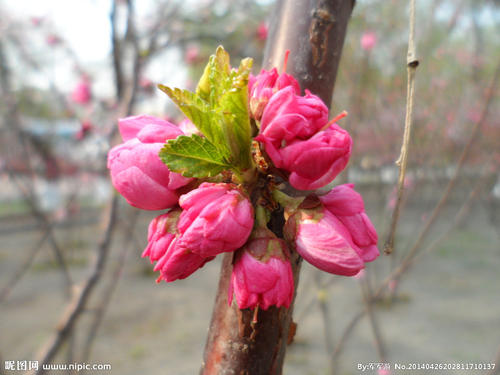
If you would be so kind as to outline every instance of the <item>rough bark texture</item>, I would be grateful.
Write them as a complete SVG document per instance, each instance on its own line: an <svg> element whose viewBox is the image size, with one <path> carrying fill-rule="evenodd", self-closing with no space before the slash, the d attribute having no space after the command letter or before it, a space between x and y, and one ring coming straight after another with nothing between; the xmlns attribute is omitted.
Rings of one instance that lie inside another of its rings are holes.
<svg viewBox="0 0 500 375"><path fill-rule="evenodd" d="M299 82L303 90L307 89L321 97L328 106L331 101L335 79L348 23L355 0L278 0L271 24L270 36L267 43L264 61L264 68L282 67L286 49L291 51L286 73L292 74ZM239 310L233 300L232 306L228 306L227 295L232 269L233 253L224 256L218 290L211 323L208 334L202 367L200 373L204 375L276 375L281 374L287 343L293 336L295 328L292 322L293 302L290 309L270 307L267 311L258 311L258 322L252 328L253 310ZM273 232L282 237L283 213L279 211L273 213L270 225ZM301 260L297 253L292 250L292 264L296 289L298 285Z"/></svg>

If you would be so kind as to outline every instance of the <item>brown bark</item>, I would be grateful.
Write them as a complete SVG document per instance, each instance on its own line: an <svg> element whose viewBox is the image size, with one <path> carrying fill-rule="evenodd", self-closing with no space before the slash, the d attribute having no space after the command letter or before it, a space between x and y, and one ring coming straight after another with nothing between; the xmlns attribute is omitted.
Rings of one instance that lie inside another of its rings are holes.
<svg viewBox="0 0 500 375"><path fill-rule="evenodd" d="M307 89L320 96L329 107L333 93L333 89L349 18L354 4L354 0L278 0L276 6L264 59L264 68L278 67L282 66L286 50L290 50L290 58L286 72L292 74L299 82L303 90ZM204 354L204 360L200 374L206 375L223 375L236 374L240 375L281 374L287 343L293 336L295 328L292 323L293 302L290 309L272 307L265 311L258 311L257 322L252 328L253 310L239 310L234 301L232 307L228 305L227 294L232 268L233 254L226 254L223 261L218 290ZM281 238L284 222L282 211L273 212L270 228ZM298 284L301 258L295 251L291 251L291 259L296 289Z"/></svg>

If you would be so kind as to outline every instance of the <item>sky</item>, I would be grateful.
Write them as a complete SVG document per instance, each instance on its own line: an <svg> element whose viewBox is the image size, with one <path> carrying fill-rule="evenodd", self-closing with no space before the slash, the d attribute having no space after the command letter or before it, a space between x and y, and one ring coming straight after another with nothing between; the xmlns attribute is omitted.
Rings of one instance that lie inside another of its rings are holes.
<svg viewBox="0 0 500 375"><path fill-rule="evenodd" d="M75 51L82 62L93 62L101 60L107 55L110 48L110 41L108 37L104 38L101 36L110 34L109 15L111 7L111 1L107 0L2 0L3 8L8 10L10 14L16 18L22 18L41 17L49 19L54 26L55 31L59 31L71 46L78 46Z"/></svg>
<svg viewBox="0 0 500 375"><path fill-rule="evenodd" d="M80 64L93 77L93 92L102 97L110 96L114 92L112 72L110 68L110 53L111 49L109 16L112 4L111 0L0 0L0 9L6 10L11 19L20 20L29 26L29 30L35 30L28 21L33 17L40 17L44 19L43 35L39 37L37 45L29 51L37 61L44 61L45 72L41 74L33 71L25 72L18 75L23 81L29 81L31 85L43 89L47 89L53 84L62 92L69 93L79 80L73 63L65 57L65 53L56 48L47 46L44 35L51 29L56 34L61 36L74 52ZM179 51L172 51L160 61L156 58L147 68L145 76L155 82L167 83L171 86L182 87L187 75L182 65L182 57ZM141 0L136 7L138 20L147 18L148 14L154 8L155 0ZM147 106L154 112L161 111L164 105L164 95L158 92L150 101ZM30 35L30 42L36 41L38 36Z"/></svg>

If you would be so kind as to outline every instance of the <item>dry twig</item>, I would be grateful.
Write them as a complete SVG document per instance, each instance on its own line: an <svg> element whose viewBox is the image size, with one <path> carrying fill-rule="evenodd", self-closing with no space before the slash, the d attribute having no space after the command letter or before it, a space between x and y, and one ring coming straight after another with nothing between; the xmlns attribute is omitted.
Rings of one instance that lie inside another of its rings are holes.
<svg viewBox="0 0 500 375"><path fill-rule="evenodd" d="M399 167L399 173L397 189L397 197L396 204L393 211L391 224L389 234L384 246L384 253L391 254L394 250L394 240L399 218L400 210L404 189L404 184L408 159L409 148L412 132L413 112L414 102L415 80L416 70L419 64L416 54L415 45L415 0L410 0L410 15L409 38L407 60L407 89L406 112L403 142L400 155L396 163Z"/></svg>

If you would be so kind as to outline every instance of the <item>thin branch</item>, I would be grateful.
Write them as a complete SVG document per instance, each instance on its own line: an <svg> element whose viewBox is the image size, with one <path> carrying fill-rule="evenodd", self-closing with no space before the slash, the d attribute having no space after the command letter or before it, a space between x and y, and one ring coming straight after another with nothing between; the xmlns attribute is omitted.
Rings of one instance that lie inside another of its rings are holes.
<svg viewBox="0 0 500 375"><path fill-rule="evenodd" d="M124 83L122 62L122 58L121 43L118 37L117 26L117 10L118 2L117 0L113 0L112 5L110 16L111 31L112 53L113 67L115 83L116 97L119 99L121 99L123 95Z"/></svg>
<svg viewBox="0 0 500 375"><path fill-rule="evenodd" d="M21 191L24 196L25 200L28 204L33 215L37 220L39 224L47 234L47 239L54 253L56 260L60 267L65 281L65 286L68 296L70 295L73 282L62 250L55 236L52 223L47 217L37 206L32 189L26 190L22 184L18 182L14 175L7 169L10 178L17 186L19 191Z"/></svg>
<svg viewBox="0 0 500 375"><path fill-rule="evenodd" d="M484 186L483 179L479 178L467 199L461 207L448 229L446 230L434 241L417 256L408 261L403 270L402 264L386 278L381 283L370 299L370 304L378 302L382 297L384 291L392 280L394 280L402 275L404 271L408 271L411 265L413 265L417 259L425 253L429 253L435 250L440 243L456 228L468 217L467 214L472 206L473 201L478 197L480 191ZM345 344L360 321L367 312L367 305L364 305L363 309L358 312L351 320L344 330L339 340L332 353L332 361L336 362Z"/></svg>
<svg viewBox="0 0 500 375"><path fill-rule="evenodd" d="M316 289L316 298L318 302L319 308L321 314L324 332L325 344L327 351L327 353L331 353L333 349L333 339L331 319L331 315L329 309L328 298L326 289L322 287L320 278L322 271L318 270L315 270L314 278Z"/></svg>
<svg viewBox="0 0 500 375"><path fill-rule="evenodd" d="M443 208L447 202L451 192L455 186L472 146L480 130L488 115L491 102L494 96L495 89L500 75L500 62L497 67L491 83L488 89L482 112L480 118L475 124L467 144L463 150L454 173L438 203L435 207L429 219L427 220L425 225L414 244L403 260L400 267L406 267L406 263L410 260L421 247L423 242L427 236L435 221L439 216Z"/></svg>
<svg viewBox="0 0 500 375"><path fill-rule="evenodd" d="M0 304L8 297L12 290L15 286L21 279L26 272L30 267L34 260L37 254L41 249L44 243L47 239L49 235L49 231L45 230L42 236L32 248L29 252L22 264L12 276L6 284L4 288L0 292Z"/></svg>
<svg viewBox="0 0 500 375"><path fill-rule="evenodd" d="M122 274L127 255L133 243L134 233L134 229L138 220L140 212L139 210L135 210L126 228L126 236L124 236L123 243L121 247L121 251L115 267L111 274L111 279L103 293L100 301L98 304L85 340L83 345L82 356L80 362L88 362L91 352L92 344L94 341L105 314Z"/></svg>
<svg viewBox="0 0 500 375"><path fill-rule="evenodd" d="M116 223L118 200L118 196L114 195L106 213L107 220L106 229L97 249L97 257L91 274L77 290L71 302L67 307L60 321L54 334L42 349L37 357L39 362L39 369L31 374L39 375L44 373L43 366L48 363L50 363L62 345L68 337L80 316L85 309L88 300L94 288L101 277L108 255L112 237Z"/></svg>
<svg viewBox="0 0 500 375"><path fill-rule="evenodd" d="M372 307L372 295L373 293L371 289L368 281L366 277L365 277L360 280L360 286L366 313L368 314L370 325L373 333L375 345L379 359L381 363L385 363L387 358L387 353L386 349L379 326L374 312Z"/></svg>
<svg viewBox="0 0 500 375"><path fill-rule="evenodd" d="M407 86L406 113L402 148L400 155L396 163L399 167L399 173L396 204L393 211L389 235L384 246L384 250L386 254L391 254L394 250L394 240L400 213L400 208L404 190L404 183L406 172L413 119L414 96L415 86L415 80L416 70L419 64L417 57L416 59L415 40L415 0L410 0L410 19L409 36L407 60L407 77L408 75Z"/></svg>

